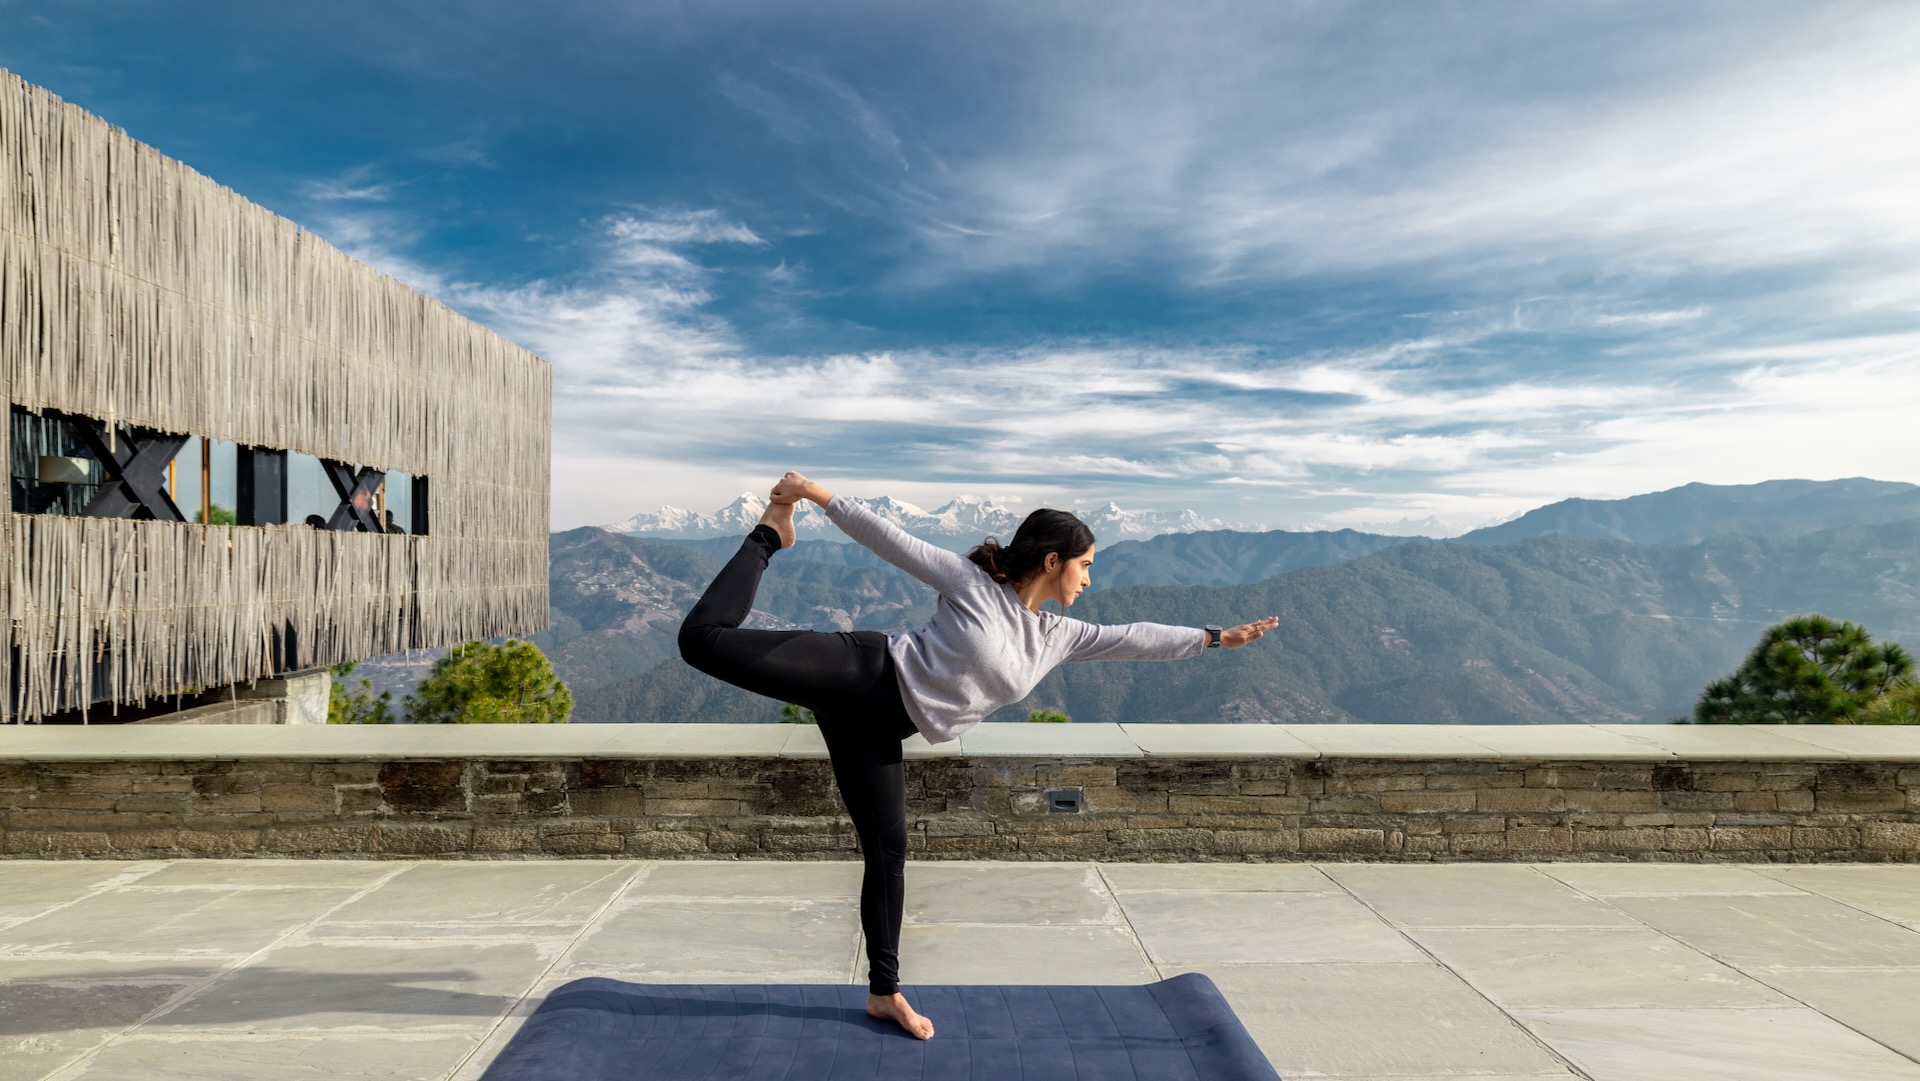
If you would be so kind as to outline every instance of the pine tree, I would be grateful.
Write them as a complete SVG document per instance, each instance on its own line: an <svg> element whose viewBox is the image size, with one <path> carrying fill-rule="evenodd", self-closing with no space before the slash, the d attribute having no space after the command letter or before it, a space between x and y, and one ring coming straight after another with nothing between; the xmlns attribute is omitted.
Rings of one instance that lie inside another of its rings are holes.
<svg viewBox="0 0 1920 1081"><path fill-rule="evenodd" d="M363 677L355 681L350 678L358 665L352 661L331 666L332 681L328 713L328 724L390 724L394 722L391 691L382 691L376 694L371 681Z"/></svg>
<svg viewBox="0 0 1920 1081"><path fill-rule="evenodd" d="M571 693L538 647L531 643L510 639L499 646L478 640L454 648L438 660L405 704L408 724L455 723L566 723L574 704Z"/></svg>
<svg viewBox="0 0 1920 1081"><path fill-rule="evenodd" d="M1790 619L1769 629L1739 668L1731 676L1708 685L1695 707L1694 722L1704 724L1853 724L1857 715L1913 675L1913 661L1898 644L1874 644L1863 627L1847 622L1837 623L1817 614Z"/></svg>
<svg viewBox="0 0 1920 1081"><path fill-rule="evenodd" d="M1867 725L1920 725L1920 681L1908 679L1893 686L1888 692L1867 705L1854 716L1853 723Z"/></svg>

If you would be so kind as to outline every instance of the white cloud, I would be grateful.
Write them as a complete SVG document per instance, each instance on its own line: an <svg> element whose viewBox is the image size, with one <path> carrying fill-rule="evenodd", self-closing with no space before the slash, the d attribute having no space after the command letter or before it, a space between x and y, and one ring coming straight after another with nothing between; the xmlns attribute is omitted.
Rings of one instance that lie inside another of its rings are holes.
<svg viewBox="0 0 1920 1081"><path fill-rule="evenodd" d="M1800 342L1694 344L1653 364L1625 361L1580 380L1492 369L1461 379L1461 356L1476 356L1495 327L1427 335L1343 354L1266 357L1241 345L1204 351L1076 341L1003 353L956 349L781 357L754 355L728 324L707 312L706 272L693 254L701 244L756 244L754 231L711 213L606 221L602 262L573 280L506 286L451 282L380 245L406 233L364 216L335 216L336 239L545 355L556 365L555 522L558 527L605 522L666 503L706 510L788 466L812 470L846 488L934 504L984 484L1037 505L1092 498L1157 509L1190 507L1212 516L1278 527L1389 525L1453 533L1566 496L1620 497L1693 481L1739 483L1779 477L1860 475L1919 480L1920 333L1844 336ZM1673 348L1666 328L1703 321L1705 313L1670 308L1616 325L1654 336L1641 351ZM636 243L673 257L639 261L627 257Z"/></svg>
<svg viewBox="0 0 1920 1081"><path fill-rule="evenodd" d="M1189 296L1360 281L1374 295L1438 298L1368 346L1337 350L1281 332L1195 347L1033 333L1023 348L946 346L824 352L763 350L716 312L715 248L765 254L756 282L790 285L798 270L773 233L716 208L633 208L600 222L589 267L550 282L472 282L418 263L406 224L376 204L388 192L367 173L312 187L326 232L350 251L459 307L555 362L555 523L607 522L665 502L707 510L785 466L813 469L847 489L934 503L983 488L1056 505L1087 497L1277 525L1415 523L1463 530L1565 496L1616 497L1687 483L1853 475L1920 481L1920 336L1897 317L1919 311L1920 16L1898 6L1716 18L1600 4L1466 19L1414 5L1389 18L1311 5L1286 12L1203 6L1197 14L1146 5L1078 26L1074 49L1053 52L973 126L946 129L821 67L721 76L719 91L791 143L839 143L851 185L891 194L852 216L908 235L886 288L915 298L1011 269L1065 290L1122 266L1168 273Z"/></svg>
<svg viewBox="0 0 1920 1081"><path fill-rule="evenodd" d="M362 165L333 178L309 180L300 186L301 196L320 203L348 202L369 202L380 203L389 201L399 185L389 182L374 181L375 170L372 165Z"/></svg>
<svg viewBox="0 0 1920 1081"><path fill-rule="evenodd" d="M1109 20L1047 85L1056 95L1020 103L1034 114L983 154L956 164L947 198L921 234L931 256L913 267L924 282L1003 267L1083 274L1115 259L1163 257L1184 263L1192 284L1410 269L1443 280L1534 278L1555 272L1664 278L1677 273L1778 267L1879 252L1882 270L1909 264L1920 239L1920 143L1907 134L1920 127L1920 16L1910 9L1781 12L1734 27L1721 20L1635 17L1631 8L1567 8L1458 22L1443 9L1401 8L1391 20L1361 12L1229 17L1219 9L1174 18L1143 10Z"/></svg>

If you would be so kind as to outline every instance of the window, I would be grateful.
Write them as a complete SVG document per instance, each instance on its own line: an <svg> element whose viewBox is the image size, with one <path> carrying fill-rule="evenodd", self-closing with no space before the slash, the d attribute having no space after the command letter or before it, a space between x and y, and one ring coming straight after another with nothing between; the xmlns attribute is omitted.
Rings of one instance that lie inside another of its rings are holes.
<svg viewBox="0 0 1920 1081"><path fill-rule="evenodd" d="M16 405L11 410L12 468L10 495L15 512L248 525L300 524L340 531L425 534L427 530L428 478L319 458L304 453L123 426L111 431L102 420L50 411L38 415Z"/></svg>

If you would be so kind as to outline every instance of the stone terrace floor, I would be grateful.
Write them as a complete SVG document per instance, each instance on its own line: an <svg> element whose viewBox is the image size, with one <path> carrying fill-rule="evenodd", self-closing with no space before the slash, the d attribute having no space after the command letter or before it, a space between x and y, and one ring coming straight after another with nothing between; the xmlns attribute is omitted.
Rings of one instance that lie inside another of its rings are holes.
<svg viewBox="0 0 1920 1081"><path fill-rule="evenodd" d="M1202 970L1220 986L1284 1078L1659 1081L1920 1081L1920 866L1764 866L1611 864L1364 864L1182 865L910 863L903 975L919 983L1131 983ZM860 975L855 865L846 863L200 861L0 862L0 1079L475 1078L548 988L588 974L647 982L850 982Z"/></svg>

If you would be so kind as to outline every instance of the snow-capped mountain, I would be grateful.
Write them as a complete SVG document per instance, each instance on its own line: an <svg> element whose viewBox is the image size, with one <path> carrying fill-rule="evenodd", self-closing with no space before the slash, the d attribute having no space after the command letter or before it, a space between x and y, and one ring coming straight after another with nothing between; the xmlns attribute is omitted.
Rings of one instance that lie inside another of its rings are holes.
<svg viewBox="0 0 1920 1081"><path fill-rule="evenodd" d="M1170 533L1180 533L1232 528L1221 520L1204 518L1192 510L1166 511L1127 511L1111 502L1096 510L1077 512L1100 540L1143 539Z"/></svg>
<svg viewBox="0 0 1920 1081"><path fill-rule="evenodd" d="M958 498L931 512L888 496L853 499L915 536L944 547L968 547L989 534L1008 541L1026 515L990 501L972 498ZM665 539L693 539L742 534L750 530L766 509L765 497L745 492L726 506L706 515L666 505L651 513L643 512L605 528L612 532ZM1112 503L1080 515L1102 541L1145 538L1166 533L1226 528L1222 522L1203 518L1192 511L1128 511ZM796 514L796 530L801 538L840 540L845 538L817 507L803 503Z"/></svg>

